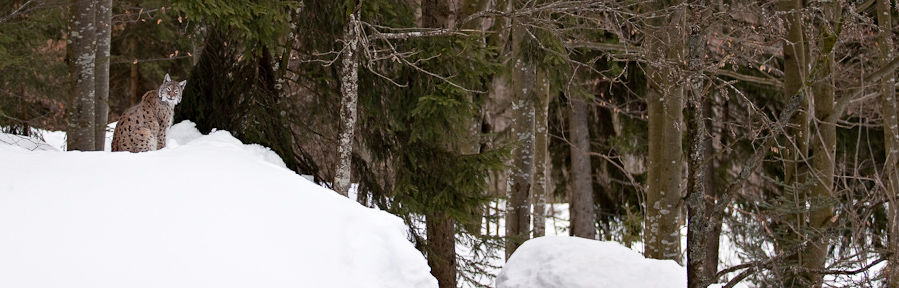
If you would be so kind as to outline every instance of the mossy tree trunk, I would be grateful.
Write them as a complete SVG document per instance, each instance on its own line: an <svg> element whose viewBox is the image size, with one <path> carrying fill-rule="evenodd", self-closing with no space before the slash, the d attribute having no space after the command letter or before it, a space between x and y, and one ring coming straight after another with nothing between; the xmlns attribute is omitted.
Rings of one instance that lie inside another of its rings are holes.
<svg viewBox="0 0 899 288"><path fill-rule="evenodd" d="M528 33L525 26L513 18L512 29L512 71L511 75L512 117L511 130L512 140L518 144L513 149L511 173L508 178L507 190L509 194L509 199L507 203L506 228L506 260L525 241L529 238L530 230L530 203L529 199L533 187L534 165L534 103L536 99L535 83L536 79L536 66L526 50Z"/></svg>
<svg viewBox="0 0 899 288"><path fill-rule="evenodd" d="M358 88L358 69L359 65L357 20L356 13L349 15L344 34L344 47L341 53L340 79L341 87L340 116L340 124L338 140L337 155L338 164L335 170L334 190L344 196L348 196L348 191L351 183L352 169L352 155L357 118Z"/></svg>
<svg viewBox="0 0 899 288"><path fill-rule="evenodd" d="M67 135L67 150L96 151L95 140L96 107L95 80L95 61L96 55L95 51L96 31L94 24L96 15L95 11L96 7L93 0L74 0L71 7L71 20L69 24L69 36L67 50L67 59L72 80L69 96Z"/></svg>
<svg viewBox="0 0 899 288"><path fill-rule="evenodd" d="M535 116L534 165L535 169L532 201L533 205L533 237L540 237L545 235L546 217L546 200L549 193L548 181L549 177L548 156L548 115L549 101L551 101L549 80L545 69L537 69L537 99L535 107Z"/></svg>
<svg viewBox="0 0 899 288"><path fill-rule="evenodd" d="M710 139L709 126L707 120L711 110L704 107L710 104L704 91L703 60L706 55L702 7L695 5L690 5L689 35L687 44L688 52L687 82L689 91L688 98L689 132L687 138L690 139L687 194L685 202L688 215L687 248L687 270L688 288L703 288L708 286L714 278L716 266L707 265L707 262L717 263L717 250L712 253L715 257L710 257L708 246L713 242L718 243L717 235L713 235L714 227L719 227L710 218L712 210L707 207L715 204L708 201L710 193L708 182L713 171L710 166Z"/></svg>
<svg viewBox="0 0 899 288"><path fill-rule="evenodd" d="M655 18L654 29L648 31L644 45L649 63L646 68L648 86L646 98L648 113L649 147L647 171L647 183L644 207L644 254L647 258L662 259L671 259L681 263L680 242L680 214L682 193L684 189L682 181L683 153L682 133L685 129L683 121L684 95L684 88L676 84L676 67L672 67L680 55L684 54L684 35L678 29L683 26L683 12L680 8L666 17ZM659 7L650 7L657 10L679 5L679 0L672 3L655 3Z"/></svg>

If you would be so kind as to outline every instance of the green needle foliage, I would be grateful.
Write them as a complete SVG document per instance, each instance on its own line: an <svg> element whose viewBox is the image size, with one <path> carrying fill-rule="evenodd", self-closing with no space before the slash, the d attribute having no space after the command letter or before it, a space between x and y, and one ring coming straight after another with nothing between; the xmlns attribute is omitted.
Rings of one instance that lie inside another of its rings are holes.
<svg viewBox="0 0 899 288"><path fill-rule="evenodd" d="M0 132L26 135L30 134L30 127L53 128L61 129L63 124L60 118L64 117L62 106L66 98L68 85L68 73L66 63L62 61L65 56L65 44L66 10L56 6L47 5L33 6L41 8L9 16L17 9L13 2L8 5L0 5L0 18L4 19L0 24L0 128Z"/></svg>
<svg viewBox="0 0 899 288"><path fill-rule="evenodd" d="M250 3L223 1L181 1L174 3L175 8L195 19L201 19L206 31L206 43L199 61L189 76L183 102L176 107L176 121L187 119L195 122L200 131L207 133L214 129L228 130L244 142L255 143L271 148L282 158L290 169L295 170L299 167L294 153L290 129L285 118L286 113L282 113L286 108L276 87L277 76L270 47L282 47L281 42L289 31L290 12L298 3L287 1L257 1Z"/></svg>

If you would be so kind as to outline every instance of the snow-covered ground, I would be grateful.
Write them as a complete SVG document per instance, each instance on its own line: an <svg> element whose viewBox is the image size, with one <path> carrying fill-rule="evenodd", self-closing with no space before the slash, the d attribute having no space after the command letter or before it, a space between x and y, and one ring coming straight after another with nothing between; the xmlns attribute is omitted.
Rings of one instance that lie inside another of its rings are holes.
<svg viewBox="0 0 899 288"><path fill-rule="evenodd" d="M496 288L559 287L574 288L607 287L630 288L655 288L686 287L687 280L684 268L671 260L660 260L646 259L640 254L617 243L590 240L574 237L545 236L526 241L510 258L496 280Z"/></svg>
<svg viewBox="0 0 899 288"><path fill-rule="evenodd" d="M64 146L64 136L56 132L45 133L46 144L6 135L0 138L0 269L0 287L437 287L424 258L406 238L406 227L400 219L385 212L367 208L309 181L285 168L280 158L268 149L257 145L245 145L223 130L202 136L189 121L172 126L167 148L149 153L73 152L53 151Z"/></svg>
<svg viewBox="0 0 899 288"><path fill-rule="evenodd" d="M203 135L188 121L171 127L166 149L149 153L65 152L65 132L36 131L45 141L0 133L0 287L433 287L437 284L421 254L406 239L407 228L399 218L364 206L313 183L286 169L282 160L267 148L257 145L245 145L223 130ZM568 237L567 203L548 206L547 236L527 241L506 264L501 249L493 252L492 267L487 271L499 277L500 287L629 287L619 283L633 283L637 287L686 287L685 269L672 261L643 259L639 241L628 248L613 242L600 242ZM726 234L722 236L720 269L742 262ZM465 257L473 257L472 247L460 242L456 250ZM494 287L494 279L480 278L479 285ZM112 124L107 131L106 151L110 150ZM467 288L473 283L460 283Z"/></svg>

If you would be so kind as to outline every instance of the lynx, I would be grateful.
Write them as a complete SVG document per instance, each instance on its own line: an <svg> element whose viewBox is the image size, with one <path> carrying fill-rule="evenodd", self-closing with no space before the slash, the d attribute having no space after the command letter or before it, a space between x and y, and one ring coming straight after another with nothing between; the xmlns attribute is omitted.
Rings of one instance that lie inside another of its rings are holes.
<svg viewBox="0 0 899 288"><path fill-rule="evenodd" d="M158 89L144 94L140 103L126 110L122 115L114 131L112 145L112 151L128 151L133 153L158 150L165 147L167 129L172 126L174 108L182 99L182 92L187 80L174 83L166 73L163 83Z"/></svg>

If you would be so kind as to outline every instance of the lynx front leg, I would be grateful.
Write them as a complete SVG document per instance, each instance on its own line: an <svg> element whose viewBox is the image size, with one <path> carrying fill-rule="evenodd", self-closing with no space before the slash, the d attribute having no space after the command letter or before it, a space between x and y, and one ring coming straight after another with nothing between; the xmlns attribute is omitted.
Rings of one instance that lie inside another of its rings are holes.
<svg viewBox="0 0 899 288"><path fill-rule="evenodd" d="M160 131L156 137L157 147L156 145L156 150L164 148L166 145L166 132L164 128L160 127Z"/></svg>

